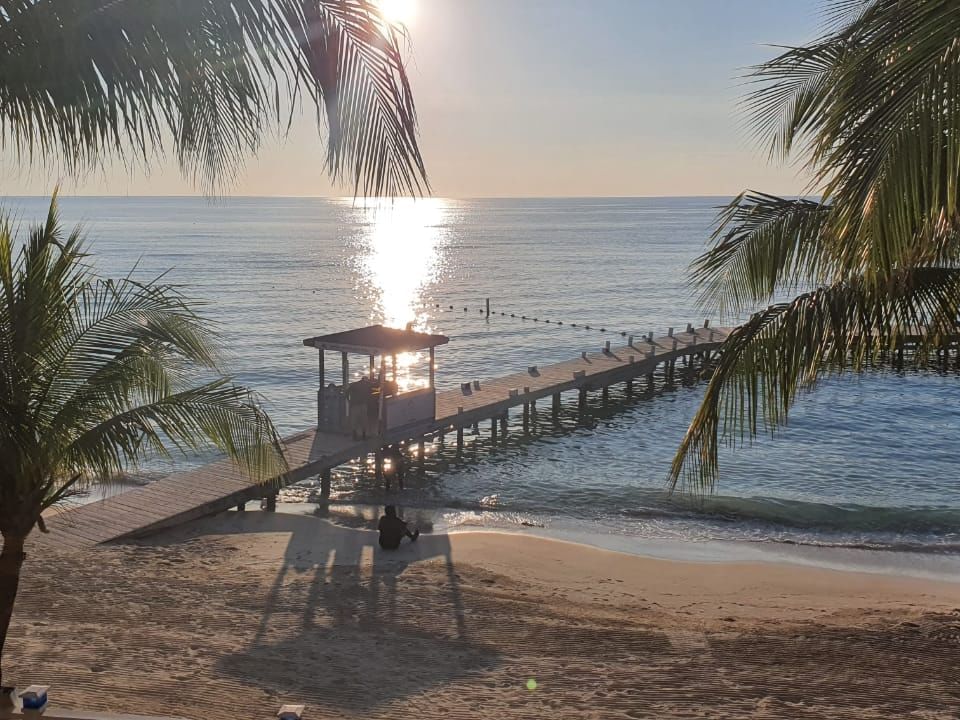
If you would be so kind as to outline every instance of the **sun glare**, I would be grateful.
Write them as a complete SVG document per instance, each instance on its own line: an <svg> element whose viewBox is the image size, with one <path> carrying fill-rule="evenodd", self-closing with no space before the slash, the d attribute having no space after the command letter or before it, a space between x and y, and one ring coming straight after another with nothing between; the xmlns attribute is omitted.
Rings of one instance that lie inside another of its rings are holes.
<svg viewBox="0 0 960 720"><path fill-rule="evenodd" d="M452 209L450 202L436 198L423 198L367 199L349 201L353 213L360 225L354 269L359 300L369 305L371 321L402 329L409 323L418 331L430 331L424 300L443 268L445 249L449 240L446 229ZM397 357L398 382L402 391L425 384L425 380L410 374L414 368L423 366L423 358L414 353L404 353Z"/></svg>
<svg viewBox="0 0 960 720"><path fill-rule="evenodd" d="M410 26L415 18L417 13L417 0L378 0L378 4L385 20L389 23Z"/></svg>

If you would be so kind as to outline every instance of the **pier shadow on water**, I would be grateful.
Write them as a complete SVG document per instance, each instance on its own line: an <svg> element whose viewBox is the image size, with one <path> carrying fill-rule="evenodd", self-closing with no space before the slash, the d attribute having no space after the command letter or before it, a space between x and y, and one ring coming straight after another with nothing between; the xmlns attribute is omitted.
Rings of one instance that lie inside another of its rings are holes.
<svg viewBox="0 0 960 720"><path fill-rule="evenodd" d="M423 535L413 544L405 540L398 551L382 551L369 519L357 514L358 529L335 526L315 517L285 513L251 512L233 514L223 533L287 534L286 550L276 577L262 599L262 617L253 634L247 650L220 659L218 670L242 683L266 688L282 688L284 696L301 698L311 705L362 713L498 665L496 652L472 640L448 536ZM420 574L422 563L441 563L445 569L444 587L432 590L432 600L420 595L424 589L405 591L404 574ZM436 592L445 593L447 612L436 613Z"/></svg>

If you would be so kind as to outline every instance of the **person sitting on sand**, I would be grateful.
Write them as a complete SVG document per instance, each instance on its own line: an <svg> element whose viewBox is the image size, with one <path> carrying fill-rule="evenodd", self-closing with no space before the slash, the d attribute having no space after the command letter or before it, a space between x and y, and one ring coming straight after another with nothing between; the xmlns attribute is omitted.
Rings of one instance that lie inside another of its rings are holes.
<svg viewBox="0 0 960 720"><path fill-rule="evenodd" d="M378 524L379 536L379 543L382 549L389 550L398 549L404 536L410 537L411 542L416 541L419 536L419 529L410 531L406 522L398 517L395 506L389 504L385 509L385 513L380 519Z"/></svg>

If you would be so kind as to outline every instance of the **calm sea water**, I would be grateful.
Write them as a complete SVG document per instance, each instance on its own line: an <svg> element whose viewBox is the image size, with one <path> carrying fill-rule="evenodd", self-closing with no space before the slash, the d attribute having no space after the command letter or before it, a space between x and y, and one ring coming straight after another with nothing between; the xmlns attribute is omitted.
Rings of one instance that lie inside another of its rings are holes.
<svg viewBox="0 0 960 720"><path fill-rule="evenodd" d="M438 352L438 384L443 387L571 358L625 332L639 334L702 321L706 315L687 286L687 265L703 248L719 200L710 198L457 201L434 199L377 206L323 199L231 199L214 203L190 198L62 198L63 220L84 225L103 274L126 274L136 263L140 277L162 274L206 302L205 313L220 325L229 365L239 381L258 390L284 434L309 427L315 417L316 353L302 346L305 337L376 322L401 326L408 322L452 337ZM665 493L665 476L670 459L702 395L702 386L681 387L634 400L614 391L606 408L595 398L586 417L578 418L571 403L556 427L545 416L525 438L515 422L506 440L492 446L484 426L459 461L450 448L430 447L422 472L411 472L402 504L428 513L439 526L518 526L525 523L629 538L750 540L906 548L955 553L960 545L960 483L957 479L960 391L957 374L926 372L831 380L798 404L788 429L738 452L724 453L718 493L701 505ZM341 503L378 503L388 500L363 462L342 468L334 478L334 498ZM8 198L4 203L25 222L44 214L44 199ZM501 316L500 312L564 321L563 327ZM477 311L489 296L495 314L488 321ZM415 358L409 358L407 383L418 383Z"/></svg>

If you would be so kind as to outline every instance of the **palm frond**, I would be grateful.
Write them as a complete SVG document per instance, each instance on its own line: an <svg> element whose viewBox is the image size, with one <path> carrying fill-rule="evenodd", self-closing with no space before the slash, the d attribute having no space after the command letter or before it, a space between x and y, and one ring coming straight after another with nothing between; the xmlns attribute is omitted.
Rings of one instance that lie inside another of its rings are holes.
<svg viewBox="0 0 960 720"><path fill-rule="evenodd" d="M692 282L699 289L703 305L719 308L723 313L755 307L757 303L769 301L776 292L802 284L815 284L823 278L831 266L833 250L824 233L831 209L828 205L805 199L790 199L748 191L738 196L721 211L711 238L712 246L692 263Z"/></svg>
<svg viewBox="0 0 960 720"><path fill-rule="evenodd" d="M254 395L247 389L231 384L227 378L174 393L162 393L153 401L120 409L115 406L110 413L88 414L88 422L74 427L76 433L61 448L64 467L70 474L83 472L94 478L109 479L130 466L131 461L154 455L170 457L173 450L181 454L216 447L237 461L244 473L253 478L279 478L286 470L279 439L266 415L259 406Z"/></svg>
<svg viewBox="0 0 960 720"><path fill-rule="evenodd" d="M819 116L829 104L834 86L834 78L847 53L848 40L843 36L826 38L809 46L782 48L783 52L773 59L750 69L747 78L748 83L757 87L744 98L741 108L750 118L751 134L762 146L766 146L769 158L779 160L785 159L806 139L815 138Z"/></svg>
<svg viewBox="0 0 960 720"><path fill-rule="evenodd" d="M151 166L158 155L172 149L186 175L212 191L231 180L246 156L257 152L265 132L284 131L299 103L309 103L328 124L329 173L346 178L368 194L420 192L428 186L416 134L416 116L396 30L382 20L374 0L57 0L0 0L0 143L21 154L25 162L62 162L66 172L77 174L115 157L131 165Z"/></svg>
<svg viewBox="0 0 960 720"><path fill-rule="evenodd" d="M800 389L811 388L824 373L856 372L881 361L885 354L897 348L904 338L921 331L915 360L923 363L931 350L960 331L960 268L908 268L895 273L883 288L864 277L823 287L755 314L726 339L706 391L705 398L690 426L672 464L669 482L700 493L711 489L718 475L720 444L738 445L755 438L763 427L773 432L784 424Z"/></svg>

